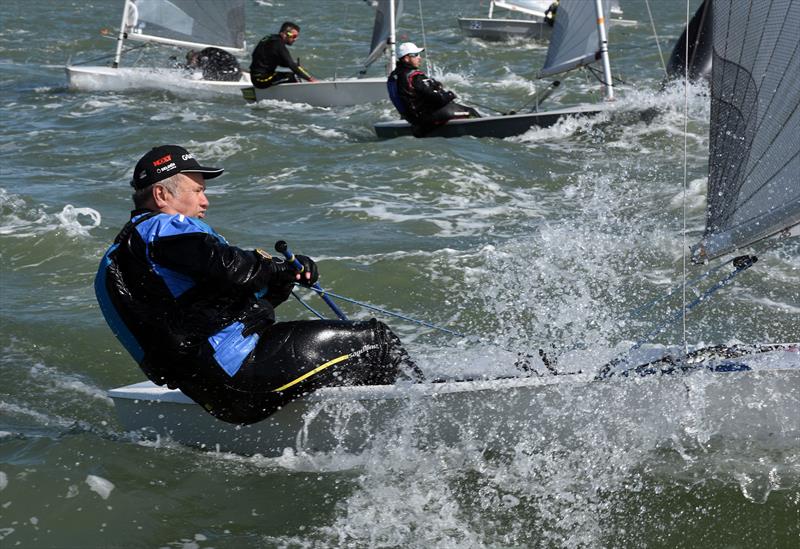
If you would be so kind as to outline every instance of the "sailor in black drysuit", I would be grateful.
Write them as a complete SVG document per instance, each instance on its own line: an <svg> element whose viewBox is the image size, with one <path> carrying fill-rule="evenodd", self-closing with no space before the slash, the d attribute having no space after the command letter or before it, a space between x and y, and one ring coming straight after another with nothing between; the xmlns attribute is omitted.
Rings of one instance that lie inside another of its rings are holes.
<svg viewBox="0 0 800 549"><path fill-rule="evenodd" d="M254 50L250 67L251 79L254 86L261 89L277 84L287 82L298 82L302 79L313 82L317 81L300 64L293 59L287 48L293 44L299 35L300 27L292 22L284 22L279 33L262 38ZM277 67L289 68L292 72L276 72Z"/></svg>
<svg viewBox="0 0 800 549"><path fill-rule="evenodd" d="M187 53L186 58L187 62L186 67L190 69L198 69L202 70L203 79L217 81L238 81L241 77L241 71L239 63L234 55L224 50L214 47L208 47L199 51L191 50Z"/></svg>
<svg viewBox="0 0 800 549"><path fill-rule="evenodd" d="M400 45L398 49L398 62L396 68L388 77L387 85L390 98L401 116L412 125L415 137L422 137L437 126L455 118L477 118L481 116L475 109L455 102L456 95L452 92L444 89L442 85L419 69L421 62L420 54L425 48L419 48L413 43L408 42Z"/></svg>
<svg viewBox="0 0 800 549"><path fill-rule="evenodd" d="M325 385L391 384L401 377L418 378L418 371L392 331L379 321L356 322L324 320L275 323L274 308L288 298L296 281L309 286L317 280L317 268L311 258L296 256L304 267L303 277L289 264L260 250L250 251L232 246L201 219L208 207L204 180L219 176L224 170L200 166L191 154L181 147L170 145L153 148L137 164L132 182L136 209L103 258L95 280L95 291L102 311L113 332L152 382L180 389L218 419L234 423L247 424L260 421L291 400Z"/></svg>

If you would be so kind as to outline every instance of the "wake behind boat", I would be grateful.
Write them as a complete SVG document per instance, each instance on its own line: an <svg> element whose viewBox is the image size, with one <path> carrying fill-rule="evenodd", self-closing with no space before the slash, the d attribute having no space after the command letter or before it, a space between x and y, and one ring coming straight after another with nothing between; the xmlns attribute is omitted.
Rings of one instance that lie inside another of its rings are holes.
<svg viewBox="0 0 800 549"><path fill-rule="evenodd" d="M244 39L245 17L244 0L233 0L223 3L206 0L126 0L112 66L95 66L79 64L72 64L65 67L69 88L74 90L89 91L165 90L188 97L226 95L239 96L241 87L250 84L249 74L243 72L238 80L230 81L204 79L202 73L179 68L160 67L120 67L125 45L130 40L142 42L142 46L150 44L158 44L192 48L215 47L241 56L246 50Z"/></svg>

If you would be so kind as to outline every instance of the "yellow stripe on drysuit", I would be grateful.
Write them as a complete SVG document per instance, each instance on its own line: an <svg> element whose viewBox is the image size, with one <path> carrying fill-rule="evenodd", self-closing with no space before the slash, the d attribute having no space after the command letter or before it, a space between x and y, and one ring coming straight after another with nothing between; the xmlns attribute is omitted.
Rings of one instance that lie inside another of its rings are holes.
<svg viewBox="0 0 800 549"><path fill-rule="evenodd" d="M278 388L273 390L273 392L279 392L289 388L317 373L331 366L348 359L352 356L349 354L345 354L329 361L308 372L284 385Z"/></svg>

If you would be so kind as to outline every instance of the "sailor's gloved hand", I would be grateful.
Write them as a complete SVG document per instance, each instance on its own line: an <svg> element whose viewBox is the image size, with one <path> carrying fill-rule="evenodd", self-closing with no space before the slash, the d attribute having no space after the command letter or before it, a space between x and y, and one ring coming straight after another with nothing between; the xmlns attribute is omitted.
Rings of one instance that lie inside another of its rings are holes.
<svg viewBox="0 0 800 549"><path fill-rule="evenodd" d="M319 277L318 268L315 262L309 257L302 255L295 255L295 258L303 265L303 269L302 273L298 273L299 277L295 279L303 286L311 286L317 282Z"/></svg>
<svg viewBox="0 0 800 549"><path fill-rule="evenodd" d="M446 102L450 102L456 99L456 97L457 97L455 93L451 91L445 91L443 95L444 95Z"/></svg>
<svg viewBox="0 0 800 549"><path fill-rule="evenodd" d="M270 285L283 285L281 284L291 285L297 281L297 271L294 265L279 257L271 257L268 261L270 276Z"/></svg>
<svg viewBox="0 0 800 549"><path fill-rule="evenodd" d="M260 334L269 326L274 323L275 318L273 308L268 304L262 301L256 304L250 313L246 318L242 320L244 327L242 331L242 336L247 337L252 334Z"/></svg>

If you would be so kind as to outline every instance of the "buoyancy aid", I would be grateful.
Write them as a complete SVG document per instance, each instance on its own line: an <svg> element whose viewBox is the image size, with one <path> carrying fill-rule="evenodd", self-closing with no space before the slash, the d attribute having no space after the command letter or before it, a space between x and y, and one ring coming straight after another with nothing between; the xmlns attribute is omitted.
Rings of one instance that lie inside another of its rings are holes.
<svg viewBox="0 0 800 549"><path fill-rule="evenodd" d="M246 334L247 328L255 323L268 324L275 321L273 306L285 298L283 289L271 284L269 268L256 253L229 246L223 237L202 221L184 216L140 211L133 215L102 259L95 281L95 291L103 313L113 332L153 383L176 386L196 361L214 361L230 376L234 375L258 341L258 333ZM264 297L259 290L268 290Z"/></svg>

